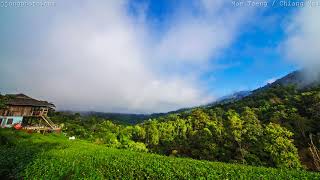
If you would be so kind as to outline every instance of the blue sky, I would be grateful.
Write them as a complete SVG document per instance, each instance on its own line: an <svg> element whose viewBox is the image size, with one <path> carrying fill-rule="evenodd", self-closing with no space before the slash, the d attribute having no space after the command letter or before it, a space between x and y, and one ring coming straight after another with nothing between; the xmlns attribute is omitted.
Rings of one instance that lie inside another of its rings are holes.
<svg viewBox="0 0 320 180"><path fill-rule="evenodd" d="M210 61L217 62L222 67L206 72L201 75L201 79L211 91L215 92L215 96L221 96L241 90L252 90L265 85L268 80L279 78L299 68L300 67L290 62L286 61L278 49L281 43L286 39L285 30L285 26L288 20L299 8L295 7L285 8L279 6L273 7L269 6L267 7L258 7L256 11L258 11L252 19L247 22L246 26L240 29L240 33L229 47L225 48L218 58L214 58ZM129 13L135 15L137 4L145 4L149 7L146 11L146 15L149 22L161 30L165 24L166 18L171 18L177 9L182 7L193 10L197 13L194 7L195 1L188 1L192 3L185 3L185 1L173 0L165 0L161 1L153 0L139 0L131 2L128 9ZM230 1L228 8L235 8ZM215 83L219 84L218 88Z"/></svg>
<svg viewBox="0 0 320 180"><path fill-rule="evenodd" d="M69 110L142 113L162 112L209 103L222 96L241 90L252 90L300 68L317 70L319 66L319 25L315 22L320 16L320 6L285 7L279 3L288 1L277 1L274 7L271 0L266 7L245 4L236 8L231 1L215 0L195 0L191 1L175 0L111 0L106 2L100 1L57 1L51 6L31 6L17 7L13 6L1 7L0 18L2 25L0 32L0 50L1 54L0 79L2 93L25 93L31 96L54 102L59 109ZM257 0L253 2L265 2L262 0Z"/></svg>

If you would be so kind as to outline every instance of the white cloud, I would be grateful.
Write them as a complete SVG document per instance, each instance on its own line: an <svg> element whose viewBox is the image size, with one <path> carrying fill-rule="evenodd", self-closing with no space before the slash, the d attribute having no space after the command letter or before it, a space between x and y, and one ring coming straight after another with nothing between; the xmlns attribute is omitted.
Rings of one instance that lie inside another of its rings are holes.
<svg viewBox="0 0 320 180"><path fill-rule="evenodd" d="M320 53L319 49L320 45L320 25L318 22L320 18L320 6L311 6L307 5L299 11L294 16L290 22L287 27L287 32L288 38L284 44L283 44L287 58L291 60L299 65L304 68L309 70L309 72L315 72L320 73Z"/></svg>
<svg viewBox="0 0 320 180"><path fill-rule="evenodd" d="M265 84L271 84L275 82L278 78L273 78L266 80Z"/></svg>
<svg viewBox="0 0 320 180"><path fill-rule="evenodd" d="M128 15L126 7L128 2L119 0L102 3L92 2L90 4L83 2L77 4L73 1L62 6L62 1L56 3L58 7L36 11L26 8L22 10L13 9L7 17L12 17L13 24L8 23L6 27L11 30L1 35L4 40L0 44L7 51L3 53L3 64L0 68L0 75L5 78L0 80L2 86L0 90L10 92L14 91L21 92L52 101L56 104L59 109L88 110L122 112L163 112L206 103L214 99L206 90L206 86L200 86L197 70L220 51L231 43L235 36L237 28L243 21L241 14L245 16L246 12L237 12L238 18L234 18L235 12L227 11L220 15L226 18L222 20L213 13L214 10L207 7L204 16L194 16L189 12L185 12L169 21L165 33L159 37L152 36L150 27L143 14L136 19ZM180 73L179 69L187 67L191 61L195 72ZM163 71L167 65L178 66L168 71ZM14 18L12 13L22 14ZM20 37L8 38L12 34ZM9 42L13 45L8 46Z"/></svg>
<svg viewBox="0 0 320 180"><path fill-rule="evenodd" d="M211 58L217 56L222 50L230 45L235 38L242 23L246 22L249 14L253 12L254 9L247 9L243 8L239 9L232 8L229 2L219 0L215 1L203 0L199 2L197 7L202 11L196 15L184 12L176 14L176 18L171 21L167 29L161 39L155 51L159 59L172 60L176 60L193 64L194 63L198 64L207 62Z"/></svg>

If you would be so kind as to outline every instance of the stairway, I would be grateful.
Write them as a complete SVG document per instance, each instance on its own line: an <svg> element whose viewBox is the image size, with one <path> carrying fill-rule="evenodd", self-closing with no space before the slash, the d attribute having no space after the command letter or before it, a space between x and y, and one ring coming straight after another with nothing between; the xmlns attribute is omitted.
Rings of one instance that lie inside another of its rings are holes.
<svg viewBox="0 0 320 180"><path fill-rule="evenodd" d="M57 127L50 119L45 117L46 116L41 115L41 118L53 129L58 129L58 125Z"/></svg>

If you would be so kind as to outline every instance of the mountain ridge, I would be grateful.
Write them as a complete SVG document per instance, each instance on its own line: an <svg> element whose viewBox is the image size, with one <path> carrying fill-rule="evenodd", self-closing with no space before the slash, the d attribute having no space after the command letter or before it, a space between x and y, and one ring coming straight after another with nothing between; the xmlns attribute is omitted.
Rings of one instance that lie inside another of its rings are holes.
<svg viewBox="0 0 320 180"><path fill-rule="evenodd" d="M88 111L80 112L70 111L72 112L79 113L85 116L95 116L103 118L110 119L114 122L120 124L136 124L141 123L146 120L151 119L170 114L176 114L174 113L184 112L196 108L205 108L223 104L235 102L254 94L265 89L280 85L281 86L295 85L299 89L317 85L320 84L320 77L313 81L307 80L306 72L302 70L296 70L278 79L272 83L267 84L264 86L251 91L247 90L239 91L219 98L215 101L211 103L204 105L193 107L187 108L183 108L163 113L140 114L138 113L126 113L106 112L102 112Z"/></svg>

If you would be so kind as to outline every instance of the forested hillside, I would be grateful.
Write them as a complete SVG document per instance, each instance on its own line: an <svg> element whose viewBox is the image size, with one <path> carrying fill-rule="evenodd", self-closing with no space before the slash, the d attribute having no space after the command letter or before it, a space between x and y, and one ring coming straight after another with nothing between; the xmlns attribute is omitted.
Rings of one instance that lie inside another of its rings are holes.
<svg viewBox="0 0 320 180"><path fill-rule="evenodd" d="M319 148L320 144L320 85L307 86L303 88L292 85L282 85L277 82L255 91L251 95L244 97L240 100L208 106L188 109L164 114L144 115L122 115L118 120L119 114L109 114L111 118L106 118L104 114L95 113L82 115L78 113L62 112L54 112L50 114L51 120L61 126L65 135L71 136L109 147L144 152L149 152L178 157L188 157L196 159L272 167L301 169L320 170ZM10 96L0 96L0 106L3 106ZM142 121L145 117L150 117L150 119ZM127 118L124 124L121 118ZM141 122L136 125L131 122ZM131 121L135 117L139 119Z"/></svg>
<svg viewBox="0 0 320 180"><path fill-rule="evenodd" d="M294 86L285 86L277 85L256 92L249 96L239 101L202 108L196 108L183 112L170 114L146 121L140 124L132 126L118 125L99 117L91 116L83 117L78 114L71 114L55 113L52 117L52 121L62 124L65 133L70 136L74 135L79 138L86 139L98 144L103 144L110 147L129 149L137 151L153 152L166 155L191 158L253 165L260 166L294 168L298 169L302 168L317 169L319 164L318 159L314 158L310 150L311 136L315 145L313 148L319 147L320 88L316 87L301 90L297 90Z"/></svg>

